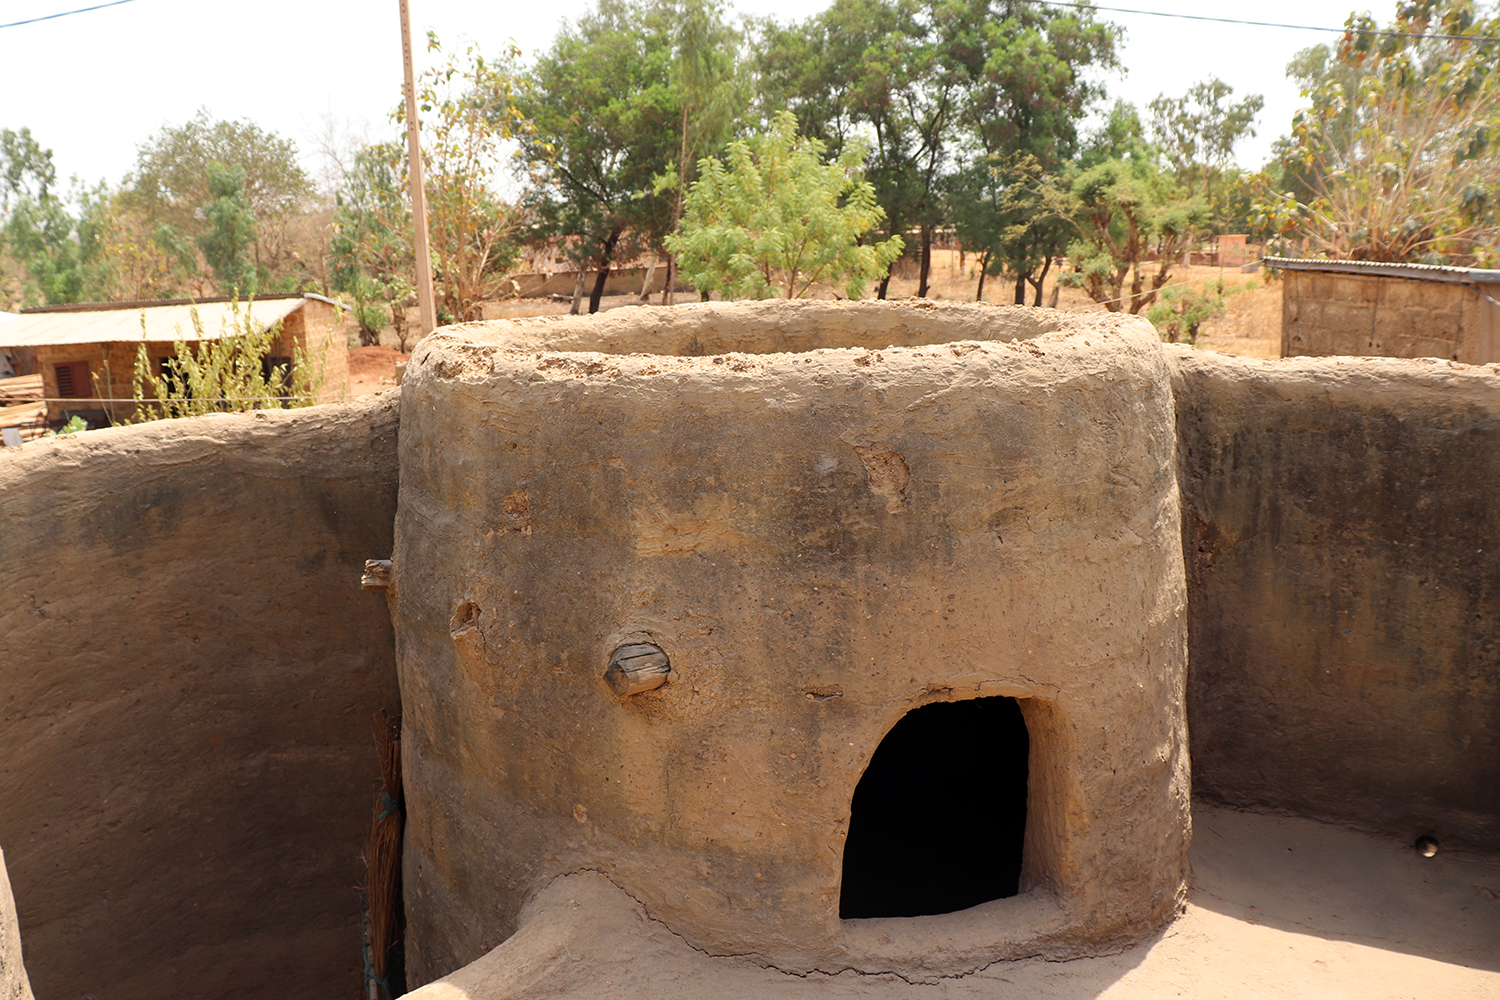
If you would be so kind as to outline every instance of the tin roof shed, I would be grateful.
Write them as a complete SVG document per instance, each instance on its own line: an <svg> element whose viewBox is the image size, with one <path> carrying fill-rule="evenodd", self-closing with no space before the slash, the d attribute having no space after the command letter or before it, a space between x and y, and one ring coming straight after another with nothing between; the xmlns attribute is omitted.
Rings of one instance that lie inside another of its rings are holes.
<svg viewBox="0 0 1500 1000"><path fill-rule="evenodd" d="M242 316L248 314L262 330L282 320L310 299L332 304L332 300L314 294L282 296L270 296L241 302L227 299L63 305L29 309L0 323L0 348L15 348L110 343L134 341L162 342L212 340L236 334L233 319L236 309ZM196 333L192 315L196 312L202 328L202 334Z"/></svg>

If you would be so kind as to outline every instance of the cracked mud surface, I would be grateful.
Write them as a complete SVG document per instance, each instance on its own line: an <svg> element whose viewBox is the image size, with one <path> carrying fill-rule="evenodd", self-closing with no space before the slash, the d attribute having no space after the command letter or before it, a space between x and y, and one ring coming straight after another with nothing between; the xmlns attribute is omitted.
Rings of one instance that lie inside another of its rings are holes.
<svg viewBox="0 0 1500 1000"><path fill-rule="evenodd" d="M555 880L526 907L518 934L477 962L408 996L429 1000L661 998L665 1000L739 1000L812 997L931 1000L1017 998L1152 1000L1163 997L1236 998L1264 995L1377 1000L1430 997L1470 1000L1500 995L1500 858L1446 850L1433 859L1420 858L1411 846L1305 820L1200 807L1195 811L1194 886L1186 914L1158 938L1117 956L1068 962L1025 961L998 963L967 976L912 983L893 976L838 974L789 975L738 959L709 956L690 947L602 876L585 872Z"/></svg>

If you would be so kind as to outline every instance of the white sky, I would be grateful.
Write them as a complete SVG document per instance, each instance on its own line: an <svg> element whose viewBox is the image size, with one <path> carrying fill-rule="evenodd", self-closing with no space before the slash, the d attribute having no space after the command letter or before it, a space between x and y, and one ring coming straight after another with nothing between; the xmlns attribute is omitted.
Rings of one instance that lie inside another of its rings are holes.
<svg viewBox="0 0 1500 1000"><path fill-rule="evenodd" d="M42 146L52 149L59 176L117 183L133 165L137 145L165 124L181 124L204 106L217 118L245 118L296 141L311 172L317 164L312 150L324 115L375 135L390 128L385 114L400 101L402 72L397 1L262 0L250 5L201 0L135 0L123 5L0 30L0 128L29 127ZM1271 141L1286 132L1300 100L1283 67L1296 51L1338 35L1107 12L1101 16L1126 27L1125 76L1108 79L1109 91L1142 107L1160 92L1180 96L1194 82L1215 74L1235 88L1235 98L1258 91L1267 101L1257 124L1258 136L1236 150L1241 164L1258 167L1267 157ZM560 21L587 9L588 0L503 5L445 0L410 0L415 48L423 59L426 28L435 28L448 48L470 39L493 52L512 37L527 57L547 46ZM1338 28L1358 0L1264 0L1248 5L1208 5L1182 0L1112 0L1121 7ZM98 0L0 0L0 25L86 6ZM734 10L786 19L806 17L827 4L816 0L736 0ZM1383 0L1371 9L1382 22L1390 18L1395 0Z"/></svg>

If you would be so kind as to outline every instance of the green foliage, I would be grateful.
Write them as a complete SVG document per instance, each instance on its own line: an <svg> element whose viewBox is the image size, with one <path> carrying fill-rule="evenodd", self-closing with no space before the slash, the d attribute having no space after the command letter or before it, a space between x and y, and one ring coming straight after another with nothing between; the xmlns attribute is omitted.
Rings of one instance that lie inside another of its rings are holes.
<svg viewBox="0 0 1500 1000"><path fill-rule="evenodd" d="M1008 274L1016 280L1015 304L1024 304L1027 284L1035 291L1034 305L1041 306L1041 287L1054 259L1074 232L1048 198L1056 179L1042 171L1039 161L1028 153L1006 157L997 153L960 168L947 179L945 189L949 206L948 215L962 244L980 254L980 276L975 300L983 299L985 277Z"/></svg>
<svg viewBox="0 0 1500 1000"><path fill-rule="evenodd" d="M190 314L195 336L192 342L179 338L174 344L174 353L158 373L146 350L144 313L142 317L142 342L138 347L131 392L137 408L127 423L214 413L313 406L323 381L323 358L313 359L301 348L294 349L291 365L267 366L265 360L279 333L280 323L264 328L253 320L249 306L242 311L237 301L222 322L221 337L206 340L204 327L196 309Z"/></svg>
<svg viewBox="0 0 1500 1000"><path fill-rule="evenodd" d="M514 73L514 49L498 59L488 59L473 45L439 60L415 82L421 130L430 255L439 314L454 320L479 319L481 302L502 294L506 273L516 261L524 214L520 205L497 192L497 170L511 157L505 147L530 127L516 105L522 83ZM331 285L350 299L363 344L375 344L386 321L393 325L401 350L407 350L413 330L406 324L406 309L415 303L417 275L405 145L395 141L368 146L356 153L337 194L333 221ZM391 113L392 123L404 126L404 104ZM437 36L428 34L429 51L443 55Z"/></svg>
<svg viewBox="0 0 1500 1000"><path fill-rule="evenodd" d="M771 132L729 144L725 164L711 157L700 162L700 177L688 193L681 230L665 241L694 285L704 291L718 290L727 298L804 297L816 282L841 283L850 297L860 297L867 282L882 273L902 250L899 236L871 245L858 242L883 217L872 187L861 175L866 149L851 141L836 161L825 164L823 142L798 136L795 118L788 111L776 115Z"/></svg>
<svg viewBox="0 0 1500 1000"><path fill-rule="evenodd" d="M1264 105L1263 96L1252 93L1236 104L1228 100L1234 89L1216 77L1191 86L1184 97L1170 98L1163 94L1151 101L1152 129L1157 144L1184 187L1195 196L1210 198L1214 181L1231 162L1234 146L1243 139L1255 136L1254 120Z"/></svg>
<svg viewBox="0 0 1500 1000"><path fill-rule="evenodd" d="M344 175L343 186L337 195L330 250L334 263L331 273L332 286L352 299L352 313L359 326L361 343L368 345L378 344L380 332L388 321L394 326L401 351L407 351L409 332L406 322L406 307L415 304L415 265L412 247L412 223L406 185L404 150L395 142L367 147L356 153L351 167Z"/></svg>
<svg viewBox="0 0 1500 1000"><path fill-rule="evenodd" d="M1134 160L1106 160L1080 173L1066 192L1056 192L1060 211L1073 221L1078 235L1066 251L1074 270L1063 276L1109 310L1137 313L1153 303L1176 263L1207 222L1207 212L1201 200L1186 197L1173 180L1150 163ZM1127 277L1131 281L1128 294L1123 292Z"/></svg>
<svg viewBox="0 0 1500 1000"><path fill-rule="evenodd" d="M46 200L56 182L56 173L50 150L43 149L26 127L17 131L0 128L0 215L6 215L15 201L24 200L39 202Z"/></svg>
<svg viewBox="0 0 1500 1000"><path fill-rule="evenodd" d="M1000 239L1015 223L1013 211L980 222L969 209L976 202L993 205L1010 200L1005 190L1017 182L1004 165L1026 161L1052 172L1073 153L1077 141L1076 122L1101 91L1086 70L1113 66L1117 28L1095 21L1091 12L993 0L840 0L800 26L766 30L760 56L763 106L792 109L809 134L826 140L836 152L854 135L871 135L875 141L867 174L887 215L886 233L919 229L923 264L918 293L924 294L931 239L936 226L966 214L964 228L986 256L1027 276L1047 254L1040 246L1050 238L1044 225L1019 242ZM956 155L961 166L949 170Z"/></svg>
<svg viewBox="0 0 1500 1000"><path fill-rule="evenodd" d="M514 47L498 59L488 59L472 44L462 53L452 53L416 80L416 96L420 108L428 226L438 310L456 321L480 320L480 302L498 295L507 272L518 257L518 239L525 215L518 203L501 197L495 189L495 170L509 157L504 146L530 132L530 123L516 105L523 85L514 73ZM428 48L436 55L443 51L435 34L429 33ZM393 118L404 122L404 110Z"/></svg>
<svg viewBox="0 0 1500 1000"><path fill-rule="evenodd" d="M204 237L217 241L209 232L225 222L210 219L204 209L224 196L215 192L211 164L243 172L243 196L255 226L246 250L255 267L255 283L258 287L291 290L317 284L293 238L293 222L304 213L313 185L298 162L295 144L246 120L236 121L213 120L207 109L202 109L183 125L167 126L138 147L136 168L126 182L120 207L140 218L135 230L148 238L164 226L179 239L196 248ZM229 272L231 281L246 281L244 271L234 265ZM222 206L229 216L240 216L242 208ZM170 257L169 247L143 248ZM224 285L218 290L228 293L232 286ZM190 288L200 295L208 289Z"/></svg>
<svg viewBox="0 0 1500 1000"><path fill-rule="evenodd" d="M1368 14L1352 15L1335 59L1319 49L1305 52L1288 68L1302 80L1310 107L1296 115L1285 151L1286 182L1275 186L1267 177L1257 209L1265 226L1308 243L1314 252L1336 258L1493 264L1500 256L1500 152L1493 139L1500 134L1500 68L1493 46L1481 38L1500 34L1500 16L1467 0L1410 0L1399 4L1388 34L1372 34L1377 25ZM1443 40L1419 37L1428 32L1454 36Z"/></svg>
<svg viewBox="0 0 1500 1000"><path fill-rule="evenodd" d="M1165 341L1176 343L1184 339L1195 345L1201 325L1210 319L1224 314L1227 309L1225 299L1234 294L1256 288L1255 282L1234 286L1227 285L1222 276L1205 282L1201 288L1184 285L1170 286L1161 290L1160 300L1148 310L1147 317Z"/></svg>
<svg viewBox="0 0 1500 1000"><path fill-rule="evenodd" d="M197 237L197 241L221 288L236 296L253 296L257 289L257 272L248 249L256 237L256 220L245 190L246 171L240 166L229 166L212 160L207 166L208 183L210 200L202 208L202 214L209 228Z"/></svg>
<svg viewBox="0 0 1500 1000"><path fill-rule="evenodd" d="M79 415L74 415L60 427L54 430L46 432L42 437L50 437L68 435L88 430L88 424Z"/></svg>
<svg viewBox="0 0 1500 1000"><path fill-rule="evenodd" d="M658 245L670 229L676 199L658 179L678 173L684 103L678 37L684 7L669 0L599 0L577 21L562 25L550 50L536 62L518 106L533 126L517 137L535 175L539 237L576 237L574 259L600 268L590 300L589 312L597 311L609 267L617 257L633 257L644 248ZM717 8L703 8L701 15L715 19ZM720 26L705 28L709 36L721 35Z"/></svg>

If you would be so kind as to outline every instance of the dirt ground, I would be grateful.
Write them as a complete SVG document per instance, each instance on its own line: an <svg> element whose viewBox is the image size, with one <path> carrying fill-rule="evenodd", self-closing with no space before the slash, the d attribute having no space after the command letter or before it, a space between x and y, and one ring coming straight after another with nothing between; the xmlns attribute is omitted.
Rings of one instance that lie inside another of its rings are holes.
<svg viewBox="0 0 1500 1000"><path fill-rule="evenodd" d="M1227 284L1240 290L1227 297L1227 314L1208 321L1200 331L1197 347L1233 355L1267 358L1280 356L1281 286L1260 273L1246 274L1235 268L1178 265L1173 271L1171 283L1198 283L1222 276ZM930 278L929 298L973 302L978 282L975 257L937 249ZM351 353L351 393L358 396L394 384L395 349L386 345L377 356L372 348L361 348ZM570 302L531 298L485 303L485 319L497 319L568 314ZM887 293L892 299L914 295L918 285L916 267L905 261L899 268ZM1059 291L1058 308L1068 311L1104 311L1104 307L1091 301L1080 289L1064 288ZM988 277L985 282L984 301L1001 304L1013 301L1014 283ZM613 295L601 300L601 311L641 303L636 295ZM1058 271L1054 271L1043 283L1043 302L1049 301ZM357 363L370 366L367 378L355 376ZM834 298L832 288L820 288L814 297ZM388 333L383 344L395 344ZM690 296L679 296L678 301L692 300Z"/></svg>
<svg viewBox="0 0 1500 1000"><path fill-rule="evenodd" d="M409 359L410 354L400 352L389 346L372 346L351 349L349 353L349 391L351 396L363 396L389 389L396 384L395 375L396 364Z"/></svg>
<svg viewBox="0 0 1500 1000"><path fill-rule="evenodd" d="M1167 931L1121 955L1067 962L1027 961L999 963L965 976L913 984L893 975L787 975L740 959L711 957L688 946L645 912L639 904L596 873L557 879L527 908L518 933L488 955L446 979L408 995L425 1000L569 999L574 1000L800 1000L1034 1000L1159 1000L1170 997L1222 1000L1263 997L1315 1000L1479 1000L1500 995L1500 859L1448 850L1424 859L1410 845L1305 820L1200 807L1194 810L1193 878L1187 910Z"/></svg>

